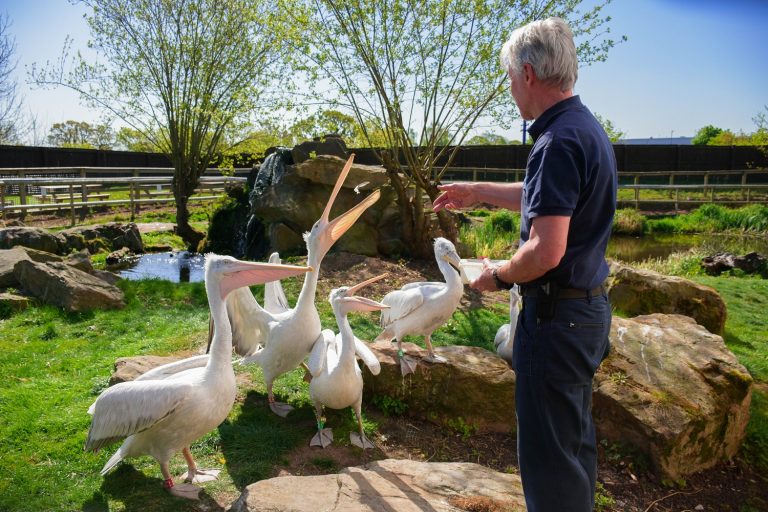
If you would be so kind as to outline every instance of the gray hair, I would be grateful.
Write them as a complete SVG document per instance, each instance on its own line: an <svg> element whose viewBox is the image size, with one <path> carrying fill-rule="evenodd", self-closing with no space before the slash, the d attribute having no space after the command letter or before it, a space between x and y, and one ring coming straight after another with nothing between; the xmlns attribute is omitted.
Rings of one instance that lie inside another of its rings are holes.
<svg viewBox="0 0 768 512"><path fill-rule="evenodd" d="M525 63L531 64L538 79L559 87L562 92L573 88L578 76L578 63L572 31L565 21L556 17L551 17L546 19L534 21L514 30L508 40L503 45L500 53L501 65L511 74L520 74Z"/></svg>

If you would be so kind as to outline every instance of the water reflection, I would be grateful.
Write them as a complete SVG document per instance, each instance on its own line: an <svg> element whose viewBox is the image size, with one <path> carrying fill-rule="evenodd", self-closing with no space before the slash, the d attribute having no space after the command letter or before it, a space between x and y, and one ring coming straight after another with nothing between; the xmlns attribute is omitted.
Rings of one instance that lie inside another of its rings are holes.
<svg viewBox="0 0 768 512"><path fill-rule="evenodd" d="M204 278L204 256L200 254L178 251L141 255L133 266L122 271L118 274L123 278L131 280L148 279L161 279L173 282L202 282Z"/></svg>
<svg viewBox="0 0 768 512"><path fill-rule="evenodd" d="M728 236L720 234L694 235L682 234L657 234L637 237L615 235L611 237L607 252L608 257L630 263L643 261L649 259L663 259L676 252L683 252L693 248L697 248L709 255L721 252L730 252L735 254L742 255L752 252L757 252L764 255L768 254L768 241L765 237L749 236Z"/></svg>

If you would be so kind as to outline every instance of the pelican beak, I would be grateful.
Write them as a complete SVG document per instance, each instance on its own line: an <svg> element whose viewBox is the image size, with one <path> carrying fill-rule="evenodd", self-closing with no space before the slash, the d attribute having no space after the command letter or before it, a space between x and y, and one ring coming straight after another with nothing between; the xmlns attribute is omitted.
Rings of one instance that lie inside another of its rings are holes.
<svg viewBox="0 0 768 512"><path fill-rule="evenodd" d="M451 253L443 256L443 260L450 264L456 271L460 273L460 269L461 263L460 259L458 255L454 253Z"/></svg>
<svg viewBox="0 0 768 512"><path fill-rule="evenodd" d="M380 198L380 190L377 189L357 205L335 219L329 223L327 227L332 243L338 240L357 220L362 214Z"/></svg>
<svg viewBox="0 0 768 512"><path fill-rule="evenodd" d="M366 312L377 311L390 308L390 306L364 297L356 296L352 296L350 297L344 297L342 300L353 310L360 312Z"/></svg>
<svg viewBox="0 0 768 512"><path fill-rule="evenodd" d="M265 263L234 260L221 271L219 279L219 283L221 298L225 299L230 292L237 288L279 280L313 271L312 267Z"/></svg>
<svg viewBox="0 0 768 512"><path fill-rule="evenodd" d="M380 280L388 276L388 273L385 273L378 276L369 279L351 287L347 291L347 296L351 296L358 292L362 288Z"/></svg>

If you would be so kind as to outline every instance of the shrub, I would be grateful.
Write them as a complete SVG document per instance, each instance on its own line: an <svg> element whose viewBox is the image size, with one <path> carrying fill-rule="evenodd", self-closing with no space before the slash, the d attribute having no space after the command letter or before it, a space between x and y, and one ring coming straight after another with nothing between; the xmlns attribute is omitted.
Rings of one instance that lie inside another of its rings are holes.
<svg viewBox="0 0 768 512"><path fill-rule="evenodd" d="M612 230L614 234L636 235L640 235L644 233L646 222L645 217L636 210L631 208L621 209L616 211Z"/></svg>

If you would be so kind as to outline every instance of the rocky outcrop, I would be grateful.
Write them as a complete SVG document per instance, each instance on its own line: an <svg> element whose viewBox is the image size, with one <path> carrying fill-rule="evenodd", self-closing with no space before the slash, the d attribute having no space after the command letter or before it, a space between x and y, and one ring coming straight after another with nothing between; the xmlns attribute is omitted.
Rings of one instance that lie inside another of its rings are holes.
<svg viewBox="0 0 768 512"><path fill-rule="evenodd" d="M356 467L347 468L336 474L317 476L283 476L260 481L246 487L239 499L230 508L230 512L264 512L268 511L301 512L332 511L377 512L383 511L416 512L428 510L434 512L458 512L469 510L525 510L525 504L519 475L498 472L474 463L433 463L408 460L387 459ZM467 508L472 502L485 504L485 508Z"/></svg>
<svg viewBox="0 0 768 512"><path fill-rule="evenodd" d="M62 238L44 229L35 227L25 227L8 227L0 230L0 249L9 249L18 246L22 246L54 254L60 254L61 249L63 242Z"/></svg>
<svg viewBox="0 0 768 512"><path fill-rule="evenodd" d="M596 377L593 410L599 436L613 443L629 444L646 455L657 473L673 480L707 468L735 455L745 435L752 389L752 377L725 345L722 338L709 332L690 318L679 315L654 314L627 319L614 317L611 331L612 353L603 363Z"/></svg>
<svg viewBox="0 0 768 512"><path fill-rule="evenodd" d="M179 360L182 357L174 356L165 357L161 356L145 355L147 356L126 357L117 359L114 365L115 371L111 376L109 382L109 386L122 382L131 381L135 379L139 376L156 367Z"/></svg>
<svg viewBox="0 0 768 512"><path fill-rule="evenodd" d="M465 428L472 432L511 432L515 430L514 388L515 376L504 361L493 353L479 347L461 346L436 347L435 352L449 361L443 364L432 364L421 360L428 353L413 343L402 343L407 354L419 361L415 375L402 376L397 358L397 346L389 342L379 342L369 345L381 363L381 373L375 377L367 371L363 371L365 391L364 397L368 402L377 396L387 396L401 401L406 405L408 414L428 419L441 425Z"/></svg>
<svg viewBox="0 0 768 512"><path fill-rule="evenodd" d="M39 263L29 260L21 260L14 266L14 274L16 279L27 293L47 303L61 307L68 311L85 311L95 309L110 309L124 307L123 294L120 289L105 281L73 267L62 262Z"/></svg>
<svg viewBox="0 0 768 512"><path fill-rule="evenodd" d="M679 314L689 316L715 334L722 334L727 316L726 304L714 289L683 278L663 275L655 272L637 269L611 261L611 272L606 282L612 306L628 316L658 313Z"/></svg>
<svg viewBox="0 0 768 512"><path fill-rule="evenodd" d="M611 334L612 350L596 375L593 410L599 437L611 443L628 444L644 456L661 477L674 480L712 466L735 455L745 435L751 398L752 378L719 338L686 316L657 314L629 319L614 317ZM377 377L364 370L365 400L370 401L380 394L400 400L407 408L406 413L450 427L474 432L491 431L515 431L514 374L500 357L481 348L464 346L437 347L436 352L449 360L447 364L432 364L420 361L415 374L402 377L396 360L395 347L388 343L377 343L370 346L381 362L381 372ZM403 344L407 353L415 357L424 357L425 351L411 344Z"/></svg>
<svg viewBox="0 0 768 512"><path fill-rule="evenodd" d="M131 251L140 253L144 251L140 234L137 225L133 223L126 224L114 222L104 224L71 228L57 233L50 232L42 228L19 226L0 229L0 249L9 249L17 246L21 246L60 255L68 254L73 251L87 250L91 254L104 250L114 250L127 246Z"/></svg>
<svg viewBox="0 0 768 512"><path fill-rule="evenodd" d="M731 253L719 253L706 257L701 260L701 265L707 274L714 275L719 275L723 272L738 269L748 274L752 274L760 272L766 269L767 259L763 256L756 252L751 252L743 256L739 256Z"/></svg>
<svg viewBox="0 0 768 512"><path fill-rule="evenodd" d="M321 215L344 163L343 159L332 156L320 156L294 166L288 166L281 181L266 188L258 198L252 198L251 218L257 220L263 226L248 236L257 237L259 244L254 241L246 241L246 246L259 245L258 253L248 255L256 260L278 249L281 255L300 254L305 253L305 245L301 235L309 230ZM378 202L368 209L334 246L334 250L342 250L370 256L379 254L392 255L406 254L406 249L402 242L400 217L396 207L394 191L387 185L388 179L384 168L377 166L353 165L336 200L331 215L331 219L356 205L376 188L381 188L381 197Z"/></svg>

